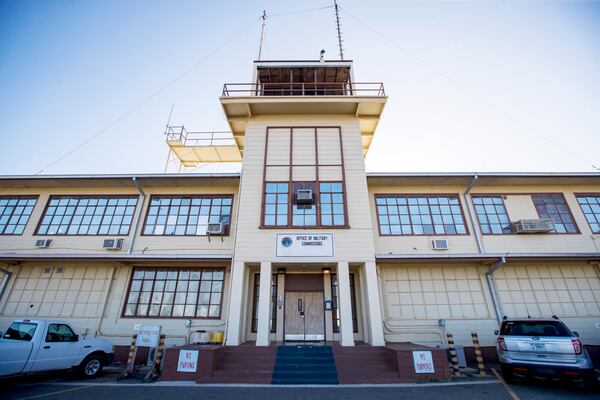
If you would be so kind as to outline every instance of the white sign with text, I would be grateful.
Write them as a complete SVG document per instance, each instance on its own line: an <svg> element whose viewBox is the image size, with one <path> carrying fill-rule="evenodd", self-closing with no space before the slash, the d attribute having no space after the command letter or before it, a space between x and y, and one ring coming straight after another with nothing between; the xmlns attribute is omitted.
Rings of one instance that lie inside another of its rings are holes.
<svg viewBox="0 0 600 400"><path fill-rule="evenodd" d="M333 234L313 233L292 233L288 234L276 234L276 257L333 257L334 253L333 246Z"/></svg>
<svg viewBox="0 0 600 400"><path fill-rule="evenodd" d="M158 346L161 329L161 326L143 326L143 325L139 327L138 334L135 345L139 347L156 347Z"/></svg>
<svg viewBox="0 0 600 400"><path fill-rule="evenodd" d="M177 367L177 372L197 372L197 364L199 351L195 350L184 350L179 351L179 357Z"/></svg>
<svg viewBox="0 0 600 400"><path fill-rule="evenodd" d="M413 351L413 357L414 367L415 373L419 374L426 373L435 373L434 366L432 358L432 351Z"/></svg>

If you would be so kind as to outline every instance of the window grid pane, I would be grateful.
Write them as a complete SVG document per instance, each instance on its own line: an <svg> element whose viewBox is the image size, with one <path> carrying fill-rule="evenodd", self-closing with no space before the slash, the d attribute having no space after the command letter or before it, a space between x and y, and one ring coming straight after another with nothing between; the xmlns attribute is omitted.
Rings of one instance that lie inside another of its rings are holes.
<svg viewBox="0 0 600 400"><path fill-rule="evenodd" d="M51 196L36 232L39 235L128 235L138 200L138 196Z"/></svg>
<svg viewBox="0 0 600 400"><path fill-rule="evenodd" d="M501 196L473 196L473 202L479 222L480 227L483 234L508 234L512 233L510 225L510 221L502 198Z"/></svg>
<svg viewBox="0 0 600 400"><path fill-rule="evenodd" d="M18 235L22 234L37 201L37 197L16 196L4 197L0 197L0 235Z"/></svg>
<svg viewBox="0 0 600 400"><path fill-rule="evenodd" d="M168 269L135 269L133 275L123 316L164 318L177 317L214 318L220 318L224 271L215 269L201 269L197 268L184 270Z"/></svg>
<svg viewBox="0 0 600 400"><path fill-rule="evenodd" d="M321 182L319 187L320 189L320 200L321 222L321 226L342 226L346 225L344 205L344 197L342 185L342 182Z"/></svg>
<svg viewBox="0 0 600 400"><path fill-rule="evenodd" d="M265 207L263 224L266 226L288 226L288 209L289 183L266 182L264 203Z"/></svg>
<svg viewBox="0 0 600 400"><path fill-rule="evenodd" d="M554 223L555 229L555 233L563 234L566 233L577 233L578 231L563 194L537 194L532 196L536 209L540 218L544 218L551 219Z"/></svg>
<svg viewBox="0 0 600 400"><path fill-rule="evenodd" d="M591 194L587 195L577 195L576 198L593 233L600 233L600 194Z"/></svg>
<svg viewBox="0 0 600 400"><path fill-rule="evenodd" d="M340 320L339 309L338 305L339 297L337 274L331 274L331 282L332 304L332 311L333 333L339 333L340 325ZM350 273L350 284L351 306L353 332L358 333L357 315L356 308L355 292L354 281L354 274Z"/></svg>
<svg viewBox="0 0 600 400"><path fill-rule="evenodd" d="M152 196L146 218L143 235L167 236L203 236L207 235L208 224L221 223L227 226L224 234L228 234L233 200L232 196Z"/></svg>
<svg viewBox="0 0 600 400"><path fill-rule="evenodd" d="M458 196L437 195L427 196L397 196L382 196L376 197L376 202L379 225L380 235L462 235L467 233L461 206Z"/></svg>
<svg viewBox="0 0 600 400"><path fill-rule="evenodd" d="M270 333L275 333L277 324L276 325L277 317L277 288L278 284L277 279L277 274L273 274L271 282L271 305L270 328ZM251 326L251 332L256 334L258 323L258 304L260 284L260 272L255 274L253 301L252 321Z"/></svg>

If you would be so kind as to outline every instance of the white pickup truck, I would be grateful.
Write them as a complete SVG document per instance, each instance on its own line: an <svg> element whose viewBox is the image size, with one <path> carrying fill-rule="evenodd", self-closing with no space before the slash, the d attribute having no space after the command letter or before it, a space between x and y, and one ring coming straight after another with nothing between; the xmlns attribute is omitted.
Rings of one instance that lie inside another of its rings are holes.
<svg viewBox="0 0 600 400"><path fill-rule="evenodd" d="M113 345L109 341L97 339L90 339L77 335L71 325L64 321L23 319L14 321L0 339L0 376L55 370L75 369L83 378L93 378L100 374L104 366L112 363L113 351Z"/></svg>

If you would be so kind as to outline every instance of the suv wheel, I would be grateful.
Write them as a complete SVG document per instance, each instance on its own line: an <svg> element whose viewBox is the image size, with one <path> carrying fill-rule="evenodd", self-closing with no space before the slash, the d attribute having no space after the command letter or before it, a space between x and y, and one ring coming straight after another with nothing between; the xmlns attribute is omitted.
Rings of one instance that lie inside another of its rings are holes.
<svg viewBox="0 0 600 400"><path fill-rule="evenodd" d="M515 383L516 380L511 367L510 367L506 365L502 364L501 367L502 376L506 383Z"/></svg>
<svg viewBox="0 0 600 400"><path fill-rule="evenodd" d="M104 364L104 358L99 354L94 354L85 358L79 367L80 376L86 379L90 379L96 377L102 372Z"/></svg>

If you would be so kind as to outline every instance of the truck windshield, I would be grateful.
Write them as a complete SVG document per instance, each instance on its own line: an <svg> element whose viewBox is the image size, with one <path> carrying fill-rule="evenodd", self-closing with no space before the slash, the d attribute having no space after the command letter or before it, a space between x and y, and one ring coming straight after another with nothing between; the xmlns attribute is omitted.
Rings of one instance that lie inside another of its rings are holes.
<svg viewBox="0 0 600 400"><path fill-rule="evenodd" d="M510 336L548 336L555 337L572 336L560 321L527 321L508 321L503 324L501 330L501 335Z"/></svg>
<svg viewBox="0 0 600 400"><path fill-rule="evenodd" d="M31 340L34 334L38 324L33 323L19 322L13 322L6 332L3 337L5 339L29 341Z"/></svg>

